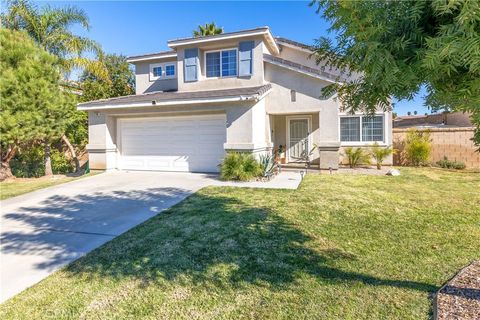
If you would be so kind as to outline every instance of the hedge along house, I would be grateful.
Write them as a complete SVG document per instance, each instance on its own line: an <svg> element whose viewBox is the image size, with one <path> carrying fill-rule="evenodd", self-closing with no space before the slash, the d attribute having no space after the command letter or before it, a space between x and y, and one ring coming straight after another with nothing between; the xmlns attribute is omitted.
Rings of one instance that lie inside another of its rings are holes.
<svg viewBox="0 0 480 320"><path fill-rule="evenodd" d="M131 57L127 60L135 65L136 81L136 95L78 104L78 108L89 112L89 152L91 169L155 170L168 171L216 172L226 152L231 151L250 152L256 154L273 151L282 146L286 149L286 162L291 163L303 162L306 151L314 150L311 159L323 169L338 168L341 146L367 146L375 141L384 146L391 146L391 113L381 111L373 117L343 114L336 97L320 98L321 88L334 82L341 73L322 64L318 65L310 57L312 52L308 46L286 39L273 37L268 27L252 29L211 36L170 40L167 45L173 50Z"/></svg>

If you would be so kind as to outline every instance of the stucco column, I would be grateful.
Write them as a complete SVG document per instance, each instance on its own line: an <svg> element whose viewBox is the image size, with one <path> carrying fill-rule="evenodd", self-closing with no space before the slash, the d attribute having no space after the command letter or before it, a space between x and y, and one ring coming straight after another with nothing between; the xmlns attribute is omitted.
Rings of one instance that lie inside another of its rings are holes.
<svg viewBox="0 0 480 320"><path fill-rule="evenodd" d="M89 165L91 169L104 170L108 170L117 168L116 158L117 150L115 142L116 118L115 118L104 113L93 111L89 111L89 143L86 147L89 153Z"/></svg>
<svg viewBox="0 0 480 320"><path fill-rule="evenodd" d="M339 130L339 119L337 113L331 113L319 112L319 119L320 137L318 142L319 162L319 169L338 169L339 163L339 151L340 147Z"/></svg>

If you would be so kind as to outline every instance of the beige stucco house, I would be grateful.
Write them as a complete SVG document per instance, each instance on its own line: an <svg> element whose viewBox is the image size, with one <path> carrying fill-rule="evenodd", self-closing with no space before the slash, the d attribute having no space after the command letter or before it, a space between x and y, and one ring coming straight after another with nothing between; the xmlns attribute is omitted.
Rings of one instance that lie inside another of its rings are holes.
<svg viewBox="0 0 480 320"><path fill-rule="evenodd" d="M392 145L391 113L381 111L373 117L344 114L336 97L321 98L321 88L334 82L341 73L322 64L317 65L308 46L286 39L273 37L268 27L195 38L187 38L168 41L169 51L129 57L128 61L136 67L136 95L78 104L78 108L89 113L89 142L88 147L91 169L153 170L207 172L215 172L227 151L251 152L258 154L286 147L286 161L290 163L301 162L306 150L314 149L312 160L322 168L337 168L341 158L341 149L345 146L367 146L375 142L385 146Z"/></svg>

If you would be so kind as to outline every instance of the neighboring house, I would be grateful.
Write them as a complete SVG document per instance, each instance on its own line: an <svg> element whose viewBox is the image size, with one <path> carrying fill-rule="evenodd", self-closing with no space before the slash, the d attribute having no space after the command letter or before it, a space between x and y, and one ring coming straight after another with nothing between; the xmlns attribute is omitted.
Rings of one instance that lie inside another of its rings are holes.
<svg viewBox="0 0 480 320"><path fill-rule="evenodd" d="M251 152L257 154L274 151L281 145L286 146L287 162L301 162L304 151L314 149L312 160L323 168L338 168L341 146L367 146L376 141L385 146L391 146L391 112L380 112L372 118L342 113L340 104L334 97L320 98L321 88L334 82L341 73L321 64L317 66L309 46L285 39L273 37L268 27L194 38L187 38L168 41L169 51L130 57L128 61L136 66L136 95L102 100L79 104L78 108L89 112L89 141L90 167L94 169L155 170L205 172L215 172L227 151Z"/></svg>
<svg viewBox="0 0 480 320"><path fill-rule="evenodd" d="M83 91L80 83L70 80L61 80L60 83L60 89L73 94L81 96L82 94L83 96Z"/></svg>
<svg viewBox="0 0 480 320"><path fill-rule="evenodd" d="M397 117L393 119L393 128L410 128L417 127L415 128L452 127L473 127L473 125L470 118L470 114L461 112L447 112L443 113L424 115L402 116Z"/></svg>

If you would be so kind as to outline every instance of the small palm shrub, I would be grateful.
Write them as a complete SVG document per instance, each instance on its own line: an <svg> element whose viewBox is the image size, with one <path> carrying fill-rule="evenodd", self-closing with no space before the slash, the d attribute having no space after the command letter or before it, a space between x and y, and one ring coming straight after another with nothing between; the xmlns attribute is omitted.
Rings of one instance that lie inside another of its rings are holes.
<svg viewBox="0 0 480 320"><path fill-rule="evenodd" d="M252 155L248 153L230 152L226 156L221 165L221 178L225 180L231 180L248 181L261 175L262 173L262 169L260 165L256 159Z"/></svg>
<svg viewBox="0 0 480 320"><path fill-rule="evenodd" d="M445 158L441 160L436 162L437 165L442 168L452 169L461 170L465 169L466 165L462 162L448 160L448 158L447 157L443 157Z"/></svg>
<svg viewBox="0 0 480 320"><path fill-rule="evenodd" d="M385 158L394 153L394 149L390 148L384 148L379 146L377 142L376 141L370 149L370 153L371 157L375 160L377 169L380 170L385 159Z"/></svg>
<svg viewBox="0 0 480 320"><path fill-rule="evenodd" d="M349 148L345 148L345 156L347 157L349 168L354 168L361 164L369 164L370 160L369 156L364 150L360 148L356 148L348 147Z"/></svg>
<svg viewBox="0 0 480 320"><path fill-rule="evenodd" d="M262 177L267 178L271 177L274 173L275 169L275 158L273 154L264 154L260 156L259 161L262 171Z"/></svg>
<svg viewBox="0 0 480 320"><path fill-rule="evenodd" d="M407 132L405 146L405 157L408 163L414 166L418 166L427 164L432 149L429 132L419 131L415 129L412 129Z"/></svg>

